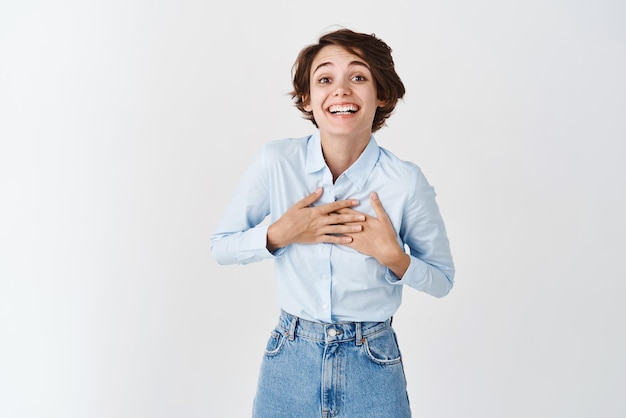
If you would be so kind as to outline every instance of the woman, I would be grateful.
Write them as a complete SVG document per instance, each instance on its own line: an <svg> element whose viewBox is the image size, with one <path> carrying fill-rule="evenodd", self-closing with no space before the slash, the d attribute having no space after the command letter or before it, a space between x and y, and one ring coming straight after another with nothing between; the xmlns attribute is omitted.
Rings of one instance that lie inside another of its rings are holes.
<svg viewBox="0 0 626 418"><path fill-rule="evenodd" d="M281 308L280 319L269 340L261 368L253 415L257 417L409 417L410 411L403 368L391 318L400 305L403 285L440 297L447 295L453 285L454 267L445 228L435 198L435 192L415 163L403 161L377 144L372 134L382 127L406 89L396 73L389 46L375 36L343 29L327 34L300 52L293 69L293 99L298 109L317 127L311 136L268 142L243 177L225 214L211 240L212 254L219 263L248 263L270 258L276 262L277 301ZM260 224L269 214L270 224Z"/></svg>

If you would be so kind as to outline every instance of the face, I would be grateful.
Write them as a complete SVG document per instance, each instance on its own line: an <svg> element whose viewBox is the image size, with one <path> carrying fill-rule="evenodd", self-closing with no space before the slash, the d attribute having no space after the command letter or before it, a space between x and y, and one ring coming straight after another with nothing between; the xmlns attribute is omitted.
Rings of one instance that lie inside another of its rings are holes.
<svg viewBox="0 0 626 418"><path fill-rule="evenodd" d="M340 46L330 45L321 49L313 61L311 69L310 94L307 105L303 109L312 112L319 129L323 136L358 136L369 139L373 120L376 110L385 103L378 99L375 81L372 76L368 65L362 58L349 52Z"/></svg>

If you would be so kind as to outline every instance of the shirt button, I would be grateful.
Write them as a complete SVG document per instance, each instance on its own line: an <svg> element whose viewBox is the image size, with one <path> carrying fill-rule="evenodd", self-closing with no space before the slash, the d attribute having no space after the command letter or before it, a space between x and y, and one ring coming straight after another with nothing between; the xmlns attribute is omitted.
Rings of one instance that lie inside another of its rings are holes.
<svg viewBox="0 0 626 418"><path fill-rule="evenodd" d="M324 304L320 307L323 307L321 308L325 310L328 309L328 305L326 304Z"/></svg>
<svg viewBox="0 0 626 418"><path fill-rule="evenodd" d="M337 333L336 329L332 328L328 330L328 336L330 337L334 337L338 334Z"/></svg>

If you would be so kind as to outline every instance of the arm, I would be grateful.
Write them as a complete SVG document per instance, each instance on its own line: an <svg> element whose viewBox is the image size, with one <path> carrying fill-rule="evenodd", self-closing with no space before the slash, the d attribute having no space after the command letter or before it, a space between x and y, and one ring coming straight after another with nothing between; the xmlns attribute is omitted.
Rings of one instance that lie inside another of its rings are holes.
<svg viewBox="0 0 626 418"><path fill-rule="evenodd" d="M269 196L269 184L264 167L264 151L257 155L237 185L233 197L211 237L211 251L214 258L219 264L245 264L273 257L266 247L266 237L267 225L260 225L270 211Z"/></svg>
<svg viewBox="0 0 626 418"><path fill-rule="evenodd" d="M448 294L453 287L455 269L445 226L436 201L436 194L434 189L427 181L422 173L418 168L414 181L414 193L408 198L404 208L402 226L399 232L400 239L409 249L411 263L401 281L413 288L423 291L436 297L442 297ZM388 281L395 283L396 279L392 276L388 276Z"/></svg>
<svg viewBox="0 0 626 418"><path fill-rule="evenodd" d="M361 222L362 231L348 235L354 239L347 245L367 255L373 256L380 263L388 268L387 279L391 284L404 284L437 297L445 296L453 287L454 266L444 225L436 203L434 190L426 181L419 171L414 194L410 196L404 207L401 231L397 234L376 193L372 193L370 198L376 217L366 216L365 222ZM398 234L401 241L409 247L409 255L398 243ZM342 210L343 214L352 210Z"/></svg>

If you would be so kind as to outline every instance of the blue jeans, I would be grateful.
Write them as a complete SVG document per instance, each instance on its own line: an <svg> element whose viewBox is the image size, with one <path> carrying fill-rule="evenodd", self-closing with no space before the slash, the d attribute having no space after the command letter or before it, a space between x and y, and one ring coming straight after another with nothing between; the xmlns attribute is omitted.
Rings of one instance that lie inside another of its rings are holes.
<svg viewBox="0 0 626 418"><path fill-rule="evenodd" d="M402 418L411 416L404 372L396 337L389 320L382 322L339 323L329 324L310 322L282 312L278 324L270 336L262 363L253 410L253 418L358 418Z"/></svg>

